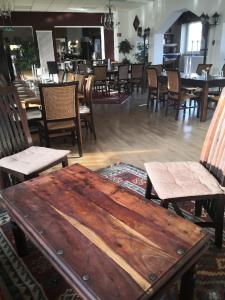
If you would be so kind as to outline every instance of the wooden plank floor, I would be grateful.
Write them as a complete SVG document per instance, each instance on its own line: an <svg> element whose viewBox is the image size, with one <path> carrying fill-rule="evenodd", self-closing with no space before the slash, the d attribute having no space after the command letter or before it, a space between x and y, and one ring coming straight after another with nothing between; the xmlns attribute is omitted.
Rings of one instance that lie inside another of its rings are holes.
<svg viewBox="0 0 225 300"><path fill-rule="evenodd" d="M200 123L196 116L196 111L189 114L188 110L185 119L183 119L183 112L180 110L179 120L175 122L175 111L171 108L167 117L163 108L156 114L152 109L147 110L145 103L148 95L140 95L134 94L131 99L123 104L94 104L94 114L97 136L97 141L94 140L90 133L87 134L85 129L83 129L84 154L82 158L78 158L77 147L72 147L69 137L66 141L53 141L51 146L56 148L69 149L72 151L69 157L69 164L77 162L93 170L101 168L117 162L123 162L131 164L144 169L143 163L149 161L169 161L192 160L198 160L200 155L201 148L210 122L210 116L208 116L208 121L204 123Z"/></svg>

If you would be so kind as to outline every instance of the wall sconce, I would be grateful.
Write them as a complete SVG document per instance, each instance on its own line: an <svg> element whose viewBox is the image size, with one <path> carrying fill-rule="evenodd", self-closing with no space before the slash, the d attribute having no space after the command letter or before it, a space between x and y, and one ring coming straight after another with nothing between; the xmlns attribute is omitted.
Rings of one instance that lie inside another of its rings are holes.
<svg viewBox="0 0 225 300"><path fill-rule="evenodd" d="M216 11L212 17L207 16L209 15L208 14L202 13L202 15L200 17L203 24L209 23L207 24L210 26L214 26L218 25L219 21L219 18L220 16ZM210 19L212 19L212 23L210 23Z"/></svg>
<svg viewBox="0 0 225 300"><path fill-rule="evenodd" d="M207 58L208 47L209 33L210 27L218 25L219 21L219 18L220 16L216 11L212 17L207 16L209 15L208 14L202 13L202 15L200 17L203 27L203 31L202 31L205 42L204 40L204 48L202 49L204 58L203 57L203 62L205 65ZM215 40L213 40L212 43L213 47L215 44ZM210 23L210 18L212 21L212 23Z"/></svg>

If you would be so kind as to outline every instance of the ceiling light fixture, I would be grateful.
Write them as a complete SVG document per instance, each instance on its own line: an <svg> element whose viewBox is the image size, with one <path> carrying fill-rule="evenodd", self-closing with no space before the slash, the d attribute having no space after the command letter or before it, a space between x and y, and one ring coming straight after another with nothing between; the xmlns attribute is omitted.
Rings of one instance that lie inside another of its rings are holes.
<svg viewBox="0 0 225 300"><path fill-rule="evenodd" d="M4 27L6 23L10 25L11 25L11 14L14 9L14 4L12 0L0 0L0 15L2 19L3 25Z"/></svg>
<svg viewBox="0 0 225 300"><path fill-rule="evenodd" d="M111 0L109 0L108 6L107 4L106 7L107 12L105 12L101 18L101 23L107 31L108 30L112 30L119 25L119 22L115 20L114 13L116 9L115 8L111 3Z"/></svg>

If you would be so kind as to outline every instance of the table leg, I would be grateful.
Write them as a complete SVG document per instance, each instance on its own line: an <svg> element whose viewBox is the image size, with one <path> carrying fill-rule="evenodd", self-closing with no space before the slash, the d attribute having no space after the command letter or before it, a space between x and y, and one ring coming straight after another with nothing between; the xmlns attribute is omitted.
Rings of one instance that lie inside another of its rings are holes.
<svg viewBox="0 0 225 300"><path fill-rule="evenodd" d="M194 267L196 266L193 266L182 276L181 281L180 292L179 299L182 300L192 300L194 296L194 288L195 284L194 277Z"/></svg>
<svg viewBox="0 0 225 300"><path fill-rule="evenodd" d="M202 95L201 94L201 99L200 116L200 120L201 122L205 122L207 117L208 100L208 83L206 82L203 88Z"/></svg>
<svg viewBox="0 0 225 300"><path fill-rule="evenodd" d="M27 244L24 232L20 229L18 225L13 221L11 221L11 225L15 241L16 245L17 252L20 257L25 256L28 252Z"/></svg>

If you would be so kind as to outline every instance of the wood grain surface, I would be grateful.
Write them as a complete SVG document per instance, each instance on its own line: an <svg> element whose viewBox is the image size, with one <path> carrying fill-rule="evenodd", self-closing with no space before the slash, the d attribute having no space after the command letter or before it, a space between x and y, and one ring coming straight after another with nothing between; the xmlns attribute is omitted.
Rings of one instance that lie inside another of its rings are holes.
<svg viewBox="0 0 225 300"><path fill-rule="evenodd" d="M79 164L71 166L2 191L1 199L14 220L51 262L78 293L86 299L143 299L152 295L157 291L188 262L203 248L208 238L206 234L200 228L128 190L105 179Z"/></svg>

